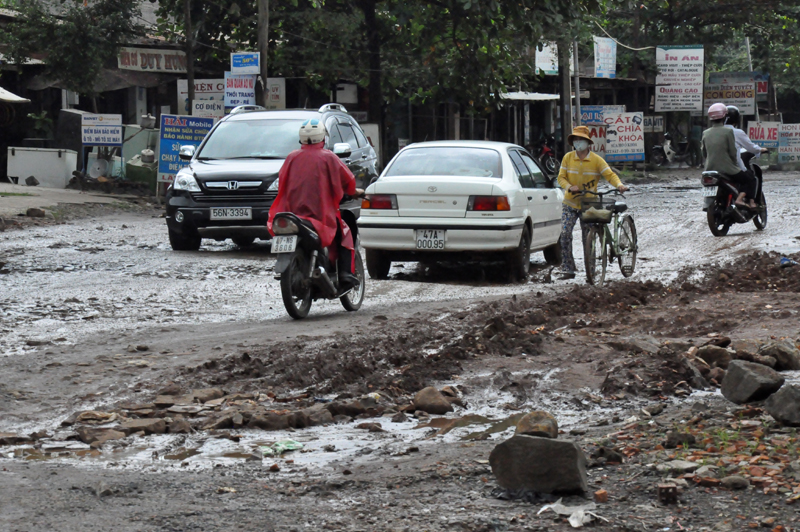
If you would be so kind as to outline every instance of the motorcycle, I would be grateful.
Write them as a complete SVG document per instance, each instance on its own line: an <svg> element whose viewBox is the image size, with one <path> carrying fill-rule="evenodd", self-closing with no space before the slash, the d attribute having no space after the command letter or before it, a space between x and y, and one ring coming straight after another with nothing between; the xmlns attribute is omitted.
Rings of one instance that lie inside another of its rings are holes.
<svg viewBox="0 0 800 532"><path fill-rule="evenodd" d="M742 159L745 165L755 174L757 181L756 203L760 206L757 210L735 207L734 202L739 193L736 185L726 176L717 172L703 172L701 180L703 186L704 210L707 214L707 220L709 228L714 236L725 236L733 223L748 223L752 220L757 230L763 230L767 224L767 206L763 190L763 178L761 168L756 164L752 163L753 154L742 150Z"/></svg>
<svg viewBox="0 0 800 532"><path fill-rule="evenodd" d="M690 161L691 157L691 153L688 148L688 141L678 143L677 151L673 148L672 141L672 135L666 132L663 145L655 145L652 149L651 161L658 166L663 166L670 163L676 162L681 163Z"/></svg>
<svg viewBox="0 0 800 532"><path fill-rule="evenodd" d="M305 318L309 313L313 301L321 299L329 300L338 299L347 311L356 311L361 307L365 293L365 277L355 223L348 223L354 239L355 274L359 282L357 286L348 290L340 290L340 284L336 261L330 261L327 247L323 248L319 236L311 223L289 212L276 214L273 223L272 253L276 253L278 258L274 271L280 281L281 293L284 305L289 315L295 319ZM346 197L344 201L351 199Z"/></svg>
<svg viewBox="0 0 800 532"><path fill-rule="evenodd" d="M556 141L554 135L548 135L543 139L538 158L539 162L550 175L553 176L559 172L560 164L556 156L555 147Z"/></svg>

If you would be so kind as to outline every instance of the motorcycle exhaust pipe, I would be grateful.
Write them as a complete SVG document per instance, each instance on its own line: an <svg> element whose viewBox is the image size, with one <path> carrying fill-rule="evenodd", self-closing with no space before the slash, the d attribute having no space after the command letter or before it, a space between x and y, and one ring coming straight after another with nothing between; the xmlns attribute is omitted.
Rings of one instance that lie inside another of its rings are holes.
<svg viewBox="0 0 800 532"><path fill-rule="evenodd" d="M315 281L321 281L324 288L327 292L329 297L334 297L336 294L336 289L332 281L323 267L320 266L313 270L312 277Z"/></svg>

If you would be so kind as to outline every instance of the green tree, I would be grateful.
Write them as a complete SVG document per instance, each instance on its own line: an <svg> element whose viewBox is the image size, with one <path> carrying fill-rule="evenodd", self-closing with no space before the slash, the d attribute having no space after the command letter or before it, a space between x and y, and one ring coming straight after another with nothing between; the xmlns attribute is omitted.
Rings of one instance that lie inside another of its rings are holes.
<svg viewBox="0 0 800 532"><path fill-rule="evenodd" d="M104 66L115 63L119 48L142 33L136 19L140 14L137 1L125 0L95 0L87 6L80 0L64 0L53 13L44 3L32 1L6 0L6 7L17 12L18 16L0 35L0 45L5 46L7 55L20 65L26 59L34 57L43 59L46 65L45 74L58 81L62 87L92 98L96 110L97 82Z"/></svg>

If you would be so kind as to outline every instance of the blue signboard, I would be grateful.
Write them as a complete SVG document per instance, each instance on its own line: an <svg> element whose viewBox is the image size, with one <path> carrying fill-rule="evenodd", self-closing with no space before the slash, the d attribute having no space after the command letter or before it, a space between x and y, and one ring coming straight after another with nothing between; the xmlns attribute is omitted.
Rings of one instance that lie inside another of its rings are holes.
<svg viewBox="0 0 800 532"><path fill-rule="evenodd" d="M605 125L604 119L603 106L599 105L581 105L581 125Z"/></svg>
<svg viewBox="0 0 800 532"><path fill-rule="evenodd" d="M240 52L231 54L231 68L230 72L233 74L260 74L260 52Z"/></svg>
<svg viewBox="0 0 800 532"><path fill-rule="evenodd" d="M180 160L179 155L180 147L187 145L199 146L214 124L215 119L175 115L161 114L160 130L158 176L158 182L172 182L176 173L189 163Z"/></svg>

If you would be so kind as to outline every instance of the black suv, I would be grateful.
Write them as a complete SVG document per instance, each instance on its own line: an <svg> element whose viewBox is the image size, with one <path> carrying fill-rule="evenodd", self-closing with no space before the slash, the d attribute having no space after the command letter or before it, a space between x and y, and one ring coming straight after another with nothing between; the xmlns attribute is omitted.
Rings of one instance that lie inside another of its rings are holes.
<svg viewBox="0 0 800 532"><path fill-rule="evenodd" d="M202 238L212 238L220 241L230 238L239 246L248 246L257 238L270 240L266 226L269 210L277 194L279 171L289 153L299 147L299 128L307 119L322 119L328 132L327 148L338 154L355 175L358 188L365 189L378 174L376 153L359 125L341 104L326 104L318 110L292 110L270 111L254 106L237 108L217 123L198 147L186 146L181 148L181 158L191 162L179 171L168 191L166 217L170 243L174 250L198 250ZM353 223L360 213L360 200L341 205L342 217Z"/></svg>

